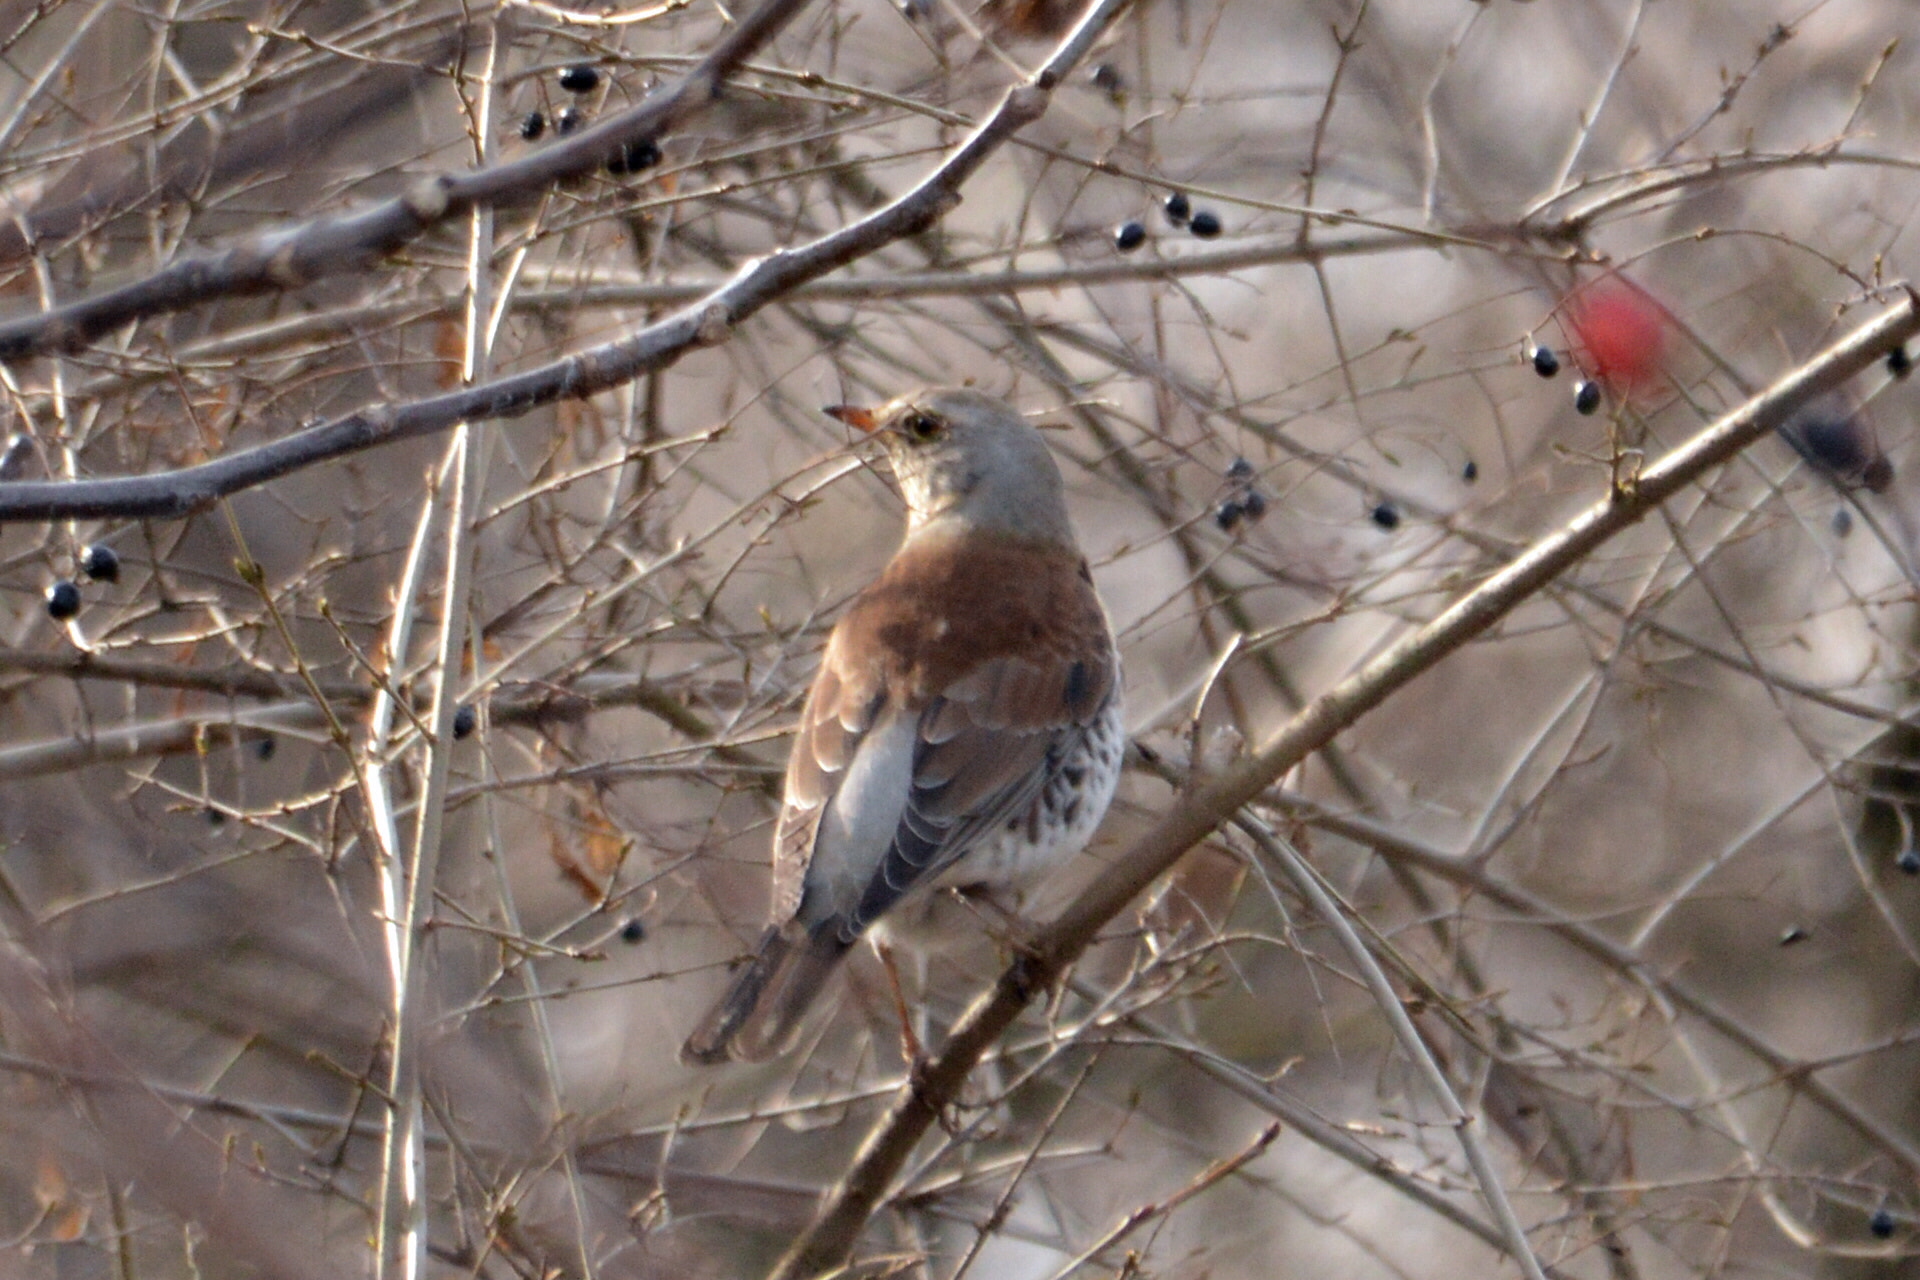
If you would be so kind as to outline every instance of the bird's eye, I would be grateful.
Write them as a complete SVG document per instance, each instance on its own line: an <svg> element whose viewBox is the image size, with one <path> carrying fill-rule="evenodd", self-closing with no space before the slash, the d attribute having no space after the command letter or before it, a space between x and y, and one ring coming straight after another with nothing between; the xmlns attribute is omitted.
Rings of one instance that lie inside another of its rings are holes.
<svg viewBox="0 0 1920 1280"><path fill-rule="evenodd" d="M917 441L931 441L941 435L945 427L944 422L935 415L917 409L908 411L902 419L900 425L900 432Z"/></svg>

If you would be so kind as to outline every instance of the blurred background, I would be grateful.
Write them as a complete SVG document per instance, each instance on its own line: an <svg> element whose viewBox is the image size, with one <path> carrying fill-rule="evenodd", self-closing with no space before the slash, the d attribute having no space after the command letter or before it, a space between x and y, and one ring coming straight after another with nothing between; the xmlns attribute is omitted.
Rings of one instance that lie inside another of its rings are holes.
<svg viewBox="0 0 1920 1280"><path fill-rule="evenodd" d="M1897 300L1920 251L1920 20L1906 3L1139 0L940 223L779 300L717 347L594 398L311 468L184 519L0 525L0 1275L70 1278L374 1273L396 1020L407 1019L424 1122L426 1270L481 1276L755 1276L794 1238L904 1078L902 1035L878 967L862 952L800 1052L765 1067L687 1068L675 1051L761 926L785 737L831 621L894 549L903 511L883 467L818 407L970 381L1045 423L1122 649L1137 758L1101 836L1055 887L1063 903L1202 771L1266 739L1292 712L1724 411ZM1920 850L1916 846L1914 393L1901 362L1869 373L1623 536L1283 780L1255 815L1272 841L1229 829L1195 850L1024 1019L914 1158L859 1250L871 1274L1456 1277L1513 1265L1461 1220L1491 1221L1449 1126L1332 935L1275 868L1276 840L1303 851L1341 897L1495 1150L1497 1171L1541 1261L1568 1276L1905 1275L1920 1237ZM806 243L903 193L1052 48L1079 7L1067 0L825 0L808 6L644 172L593 175L302 289L205 300L2 372L11 481L163 471L247 448L365 405L406 403L485 380L635 331L772 249ZM0 298L9 317L94 294L182 258L396 193L422 175L512 162L670 82L726 28L734 7L179 0L158 6L5 0L0 15ZM987 937L915 975L933 1040L1007 958ZM400 999L391 924L408 882L431 902Z"/></svg>

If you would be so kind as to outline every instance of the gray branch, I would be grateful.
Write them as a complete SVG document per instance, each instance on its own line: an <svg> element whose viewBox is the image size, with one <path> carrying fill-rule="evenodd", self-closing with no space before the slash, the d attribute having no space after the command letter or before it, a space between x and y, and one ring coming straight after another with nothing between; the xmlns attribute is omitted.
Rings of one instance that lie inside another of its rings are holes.
<svg viewBox="0 0 1920 1280"><path fill-rule="evenodd" d="M515 417L560 399L592 395L669 366L691 350L726 343L736 325L791 290L891 243L925 229L960 201L959 187L1014 133L1044 113L1051 94L1036 80L1010 89L987 118L933 173L902 197L858 221L805 245L753 260L713 292L639 332L506 378L400 406L376 406L303 430L276 441L195 466L150 475L65 482L17 482L0 486L0 522L67 518L178 517L200 510L223 497L316 464L380 445L439 433L459 424Z"/></svg>
<svg viewBox="0 0 1920 1280"><path fill-rule="evenodd" d="M279 292L328 276L367 268L445 222L481 206L505 207L533 200L556 185L586 177L631 144L657 139L694 116L717 97L726 78L790 22L808 0L766 0L673 85L571 137L506 163L459 174L445 174L423 179L398 196L355 211L278 228L222 252L180 260L145 278L53 310L0 323L0 363L80 348L110 331L138 319L177 312L221 298Z"/></svg>

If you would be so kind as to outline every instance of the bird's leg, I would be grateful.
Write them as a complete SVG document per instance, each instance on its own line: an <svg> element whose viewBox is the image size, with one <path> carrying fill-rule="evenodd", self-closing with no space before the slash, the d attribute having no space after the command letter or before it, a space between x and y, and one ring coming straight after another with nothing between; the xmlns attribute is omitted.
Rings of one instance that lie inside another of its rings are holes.
<svg viewBox="0 0 1920 1280"><path fill-rule="evenodd" d="M876 939L872 945L887 975L890 991L901 1030L902 1044L910 1071L917 1071L926 1060L924 1049L912 1026L912 1020L902 987L893 950L889 945Z"/></svg>
<svg viewBox="0 0 1920 1280"><path fill-rule="evenodd" d="M893 949L875 938L873 947L887 975L901 1029L902 1046L907 1058L907 1077L917 1094L922 1092L924 1072L931 1061L916 1033L903 990ZM962 1126L957 1114L960 1104L956 1101L937 1110L936 1121L950 1137L959 1138L962 1134ZM916 952L921 991L924 996L927 975L924 952Z"/></svg>

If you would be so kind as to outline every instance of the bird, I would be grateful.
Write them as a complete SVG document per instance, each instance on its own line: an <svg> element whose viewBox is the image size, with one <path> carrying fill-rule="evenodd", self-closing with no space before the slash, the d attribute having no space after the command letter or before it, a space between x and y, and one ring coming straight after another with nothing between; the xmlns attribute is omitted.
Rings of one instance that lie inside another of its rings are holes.
<svg viewBox="0 0 1920 1280"><path fill-rule="evenodd" d="M1069 518L1060 470L1037 429L1004 402L971 388L935 387L903 395L875 409L838 404L824 412L879 439L908 509L904 540L879 576L854 598L831 632L792 744L773 844L770 919L754 950L680 1052L688 1064L767 1061L793 1049L808 1011L846 955L862 940L932 947L977 913L936 910L937 899L954 890L1017 917L1028 892L1090 841L1115 794L1126 744L1116 640Z"/></svg>

